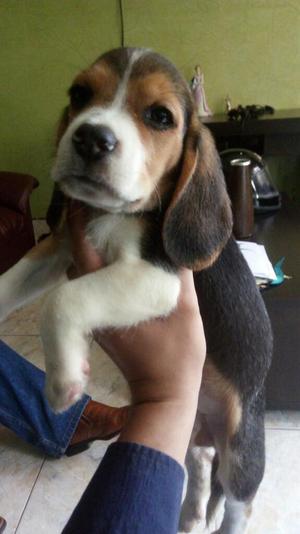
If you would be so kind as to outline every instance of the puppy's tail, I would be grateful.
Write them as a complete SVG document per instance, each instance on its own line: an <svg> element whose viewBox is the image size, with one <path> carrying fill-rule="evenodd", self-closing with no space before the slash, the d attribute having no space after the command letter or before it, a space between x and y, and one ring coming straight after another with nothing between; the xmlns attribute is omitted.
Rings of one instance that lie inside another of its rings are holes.
<svg viewBox="0 0 300 534"><path fill-rule="evenodd" d="M214 518L217 511L218 506L224 494L223 488L217 476L217 472L219 465L219 460L218 455L216 452L212 462L211 479L211 492L210 497L207 504L206 515L206 522L207 528Z"/></svg>

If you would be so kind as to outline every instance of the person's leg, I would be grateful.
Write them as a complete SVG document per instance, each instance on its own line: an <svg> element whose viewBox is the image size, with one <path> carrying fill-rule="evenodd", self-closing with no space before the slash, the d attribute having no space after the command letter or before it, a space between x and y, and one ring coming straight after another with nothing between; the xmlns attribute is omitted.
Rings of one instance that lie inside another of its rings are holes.
<svg viewBox="0 0 300 534"><path fill-rule="evenodd" d="M54 457L59 457L64 454L74 433L83 412L90 399L86 394L74 405L64 413L56 414L50 408L44 395L45 373L19 355L0 340L0 423L14 431L19 437L43 450L47 454Z"/></svg>

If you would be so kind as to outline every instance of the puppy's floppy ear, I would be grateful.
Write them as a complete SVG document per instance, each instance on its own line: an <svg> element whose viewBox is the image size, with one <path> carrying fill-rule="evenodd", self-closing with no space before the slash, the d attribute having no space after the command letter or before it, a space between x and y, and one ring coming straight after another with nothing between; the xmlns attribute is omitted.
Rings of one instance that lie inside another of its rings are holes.
<svg viewBox="0 0 300 534"><path fill-rule="evenodd" d="M185 140L180 175L173 196L166 212L163 228L163 237L164 247L168 255L177 266L185 266L194 270L201 270L211 265L217 258L232 232L232 213L220 161L211 133L200 123L194 112L192 116Z"/></svg>
<svg viewBox="0 0 300 534"><path fill-rule="evenodd" d="M54 232L58 231L62 224L65 218L67 201L66 197L63 192L59 188L59 186L55 183L54 185L50 202L47 212L46 219L48 225L51 231ZM69 124L69 108L67 105L63 110L60 117L57 129L56 138L56 148L58 147L59 143Z"/></svg>
<svg viewBox="0 0 300 534"><path fill-rule="evenodd" d="M56 147L58 147L59 143L69 124L69 106L66 106L63 110L60 117L57 129L56 138Z"/></svg>
<svg viewBox="0 0 300 534"><path fill-rule="evenodd" d="M50 202L47 212L46 217L46 221L51 231L51 232L55 233L59 231L64 222L66 214L67 204L67 199L63 192L59 188L57 184L54 185Z"/></svg>

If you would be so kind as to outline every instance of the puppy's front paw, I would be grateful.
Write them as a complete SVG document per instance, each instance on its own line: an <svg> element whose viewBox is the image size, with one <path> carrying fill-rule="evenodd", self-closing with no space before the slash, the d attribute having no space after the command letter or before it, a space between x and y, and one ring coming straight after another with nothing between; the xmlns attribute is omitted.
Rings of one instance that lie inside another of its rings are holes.
<svg viewBox="0 0 300 534"><path fill-rule="evenodd" d="M76 376L65 376L57 370L55 372L49 372L46 376L46 384L45 391L47 399L52 409L57 413L65 411L82 397L87 381L87 374L84 370ZM88 366L87 361L86 364Z"/></svg>

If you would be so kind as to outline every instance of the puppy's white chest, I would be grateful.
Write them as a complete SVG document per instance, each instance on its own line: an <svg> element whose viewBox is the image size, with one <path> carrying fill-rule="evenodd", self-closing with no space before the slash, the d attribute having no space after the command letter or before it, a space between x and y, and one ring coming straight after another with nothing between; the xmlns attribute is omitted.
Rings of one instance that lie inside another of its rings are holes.
<svg viewBox="0 0 300 534"><path fill-rule="evenodd" d="M140 258L140 244L142 229L140 224L135 218L122 215L108 214L94 218L88 225L87 236L93 246L104 258L106 264L110 264L121 258L128 259Z"/></svg>

